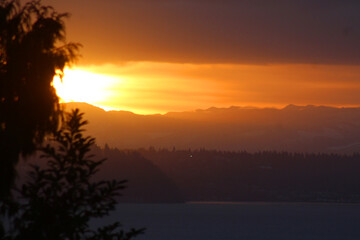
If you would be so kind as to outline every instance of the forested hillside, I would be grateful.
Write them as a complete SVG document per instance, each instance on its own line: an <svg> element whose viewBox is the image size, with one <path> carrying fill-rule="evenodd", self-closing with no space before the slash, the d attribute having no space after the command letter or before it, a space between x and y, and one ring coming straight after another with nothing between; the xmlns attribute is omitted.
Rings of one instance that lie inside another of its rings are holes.
<svg viewBox="0 0 360 240"><path fill-rule="evenodd" d="M101 179L128 179L127 188L123 191L123 195L119 200L125 202L173 202L196 201L251 201L340 202L360 202L360 176L359 172L360 166L360 155L312 154L281 152L259 152L255 153L208 150L203 149L195 150L157 149L153 148L133 150L120 150L107 147L103 149L97 147L92 151L98 157L108 159L103 165L96 178ZM26 162L21 162L19 173L24 181ZM42 165L42 159L30 161Z"/></svg>

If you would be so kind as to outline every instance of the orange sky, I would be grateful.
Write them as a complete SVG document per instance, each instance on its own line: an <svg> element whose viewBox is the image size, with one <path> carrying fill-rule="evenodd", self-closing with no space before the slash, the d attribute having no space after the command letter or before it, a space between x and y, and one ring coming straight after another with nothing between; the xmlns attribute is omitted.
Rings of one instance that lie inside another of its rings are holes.
<svg viewBox="0 0 360 240"><path fill-rule="evenodd" d="M44 0L56 9L71 12L71 17L66 21L68 39L85 45L81 50L82 57L72 70L67 70L62 88L57 85L59 95L67 101L83 101L109 109L122 109L144 114L191 110L215 106L226 107L233 105L267 107L279 107L289 104L304 104L343 106L360 106L360 32L358 28L360 21L360 3L353 1L341 1L329 0L324 5L322 1L280 1L276 4L271 4L267 1L196 0L192 1L178 0L155 0L151 1L139 0L104 1L88 0Z"/></svg>
<svg viewBox="0 0 360 240"><path fill-rule="evenodd" d="M165 113L169 111L177 111L192 110L200 108L207 108L212 106L223 107L234 105L244 106L248 105L260 107L279 107L290 104L308 105L306 104L341 106L355 106L360 105L360 66L320 65L247 65L221 64L187 64L144 62L135 62L122 65L109 65L77 66L65 72L64 85L64 92L58 92L66 101L83 101L109 109L122 109L144 114L157 113Z"/></svg>

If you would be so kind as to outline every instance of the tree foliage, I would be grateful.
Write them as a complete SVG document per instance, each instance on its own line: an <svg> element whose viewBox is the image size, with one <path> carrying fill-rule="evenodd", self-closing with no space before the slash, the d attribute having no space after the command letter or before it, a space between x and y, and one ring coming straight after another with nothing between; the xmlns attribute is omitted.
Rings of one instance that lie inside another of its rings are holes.
<svg viewBox="0 0 360 240"><path fill-rule="evenodd" d="M58 98L52 83L53 78L57 73L61 74L66 64L75 59L79 45L65 42L65 28L63 20L68 14L59 14L51 7L42 5L40 1L29 1L22 7L19 0L0 0L0 151L1 155L0 164L0 201L8 195L15 176L15 166L19 158L19 154L27 155L34 152L37 145L43 141L45 135L51 132L57 127L59 117L61 112L59 107Z"/></svg>
<svg viewBox="0 0 360 240"><path fill-rule="evenodd" d="M22 201L18 203L18 214L12 220L14 231L8 235L9 239L87 239L99 240L104 239L130 239L144 231L132 229L128 232L121 231L119 222L94 230L89 229L89 221L93 218L100 218L107 215L114 209L117 202L116 198L120 195L120 190L124 188L125 181L91 181L105 159L99 160L93 160L94 156L89 153L95 142L95 138L83 136L83 127L87 122L82 119L82 114L77 109L66 115L64 125L54 136L54 140L41 150L43 158L47 160L47 168L42 169L34 165L30 174L30 179L19 191Z"/></svg>

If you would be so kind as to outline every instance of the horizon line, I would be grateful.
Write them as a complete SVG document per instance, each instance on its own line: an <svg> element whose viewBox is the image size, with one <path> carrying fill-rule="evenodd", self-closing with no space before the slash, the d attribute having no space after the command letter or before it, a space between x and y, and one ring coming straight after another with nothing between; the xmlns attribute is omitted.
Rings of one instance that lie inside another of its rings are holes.
<svg viewBox="0 0 360 240"><path fill-rule="evenodd" d="M318 107L332 108L341 109L348 108L346 109L356 108L360 108L360 105L334 105L328 104L330 105L322 104L295 104L291 103L287 104L276 104L262 107L258 106L246 105L230 105L226 107L211 106L206 108L198 108L190 110L176 111L169 111L161 113L160 112L156 113L157 112L151 113L143 113L135 111L124 109L120 109L112 107L95 104L90 103L86 102L78 102L73 101L69 102L60 102L60 104L84 104L99 108L107 112L127 112L132 113L138 115L165 115L171 113L188 113L211 110L214 109L230 109L232 108L253 110L258 109L258 110L265 109L283 110L287 108L306 108L313 107L320 108Z"/></svg>

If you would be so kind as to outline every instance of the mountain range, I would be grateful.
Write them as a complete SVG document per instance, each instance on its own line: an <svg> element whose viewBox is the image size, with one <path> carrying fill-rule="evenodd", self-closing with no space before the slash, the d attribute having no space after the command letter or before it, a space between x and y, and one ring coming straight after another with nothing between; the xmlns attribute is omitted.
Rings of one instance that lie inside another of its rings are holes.
<svg viewBox="0 0 360 240"><path fill-rule="evenodd" d="M233 151L241 151L245 150L250 152L265 151L315 152L336 153L351 153L360 151L360 108L339 108L324 106L303 106L289 105L281 109L271 108L233 107L225 108L217 108L213 107L208 109L183 112L170 112L163 115L158 114L152 115L141 115L126 111L106 111L100 108L84 103L68 103L64 105L67 111L77 107L85 113L85 117L89 122L87 129L89 134L95 137L100 146L108 145L120 149L158 148L179 149L211 149Z"/></svg>

